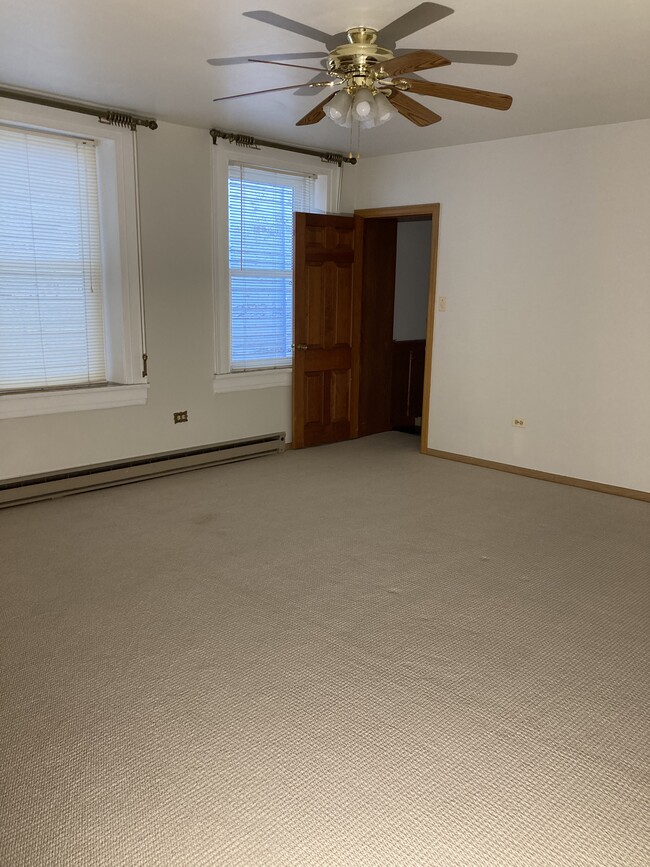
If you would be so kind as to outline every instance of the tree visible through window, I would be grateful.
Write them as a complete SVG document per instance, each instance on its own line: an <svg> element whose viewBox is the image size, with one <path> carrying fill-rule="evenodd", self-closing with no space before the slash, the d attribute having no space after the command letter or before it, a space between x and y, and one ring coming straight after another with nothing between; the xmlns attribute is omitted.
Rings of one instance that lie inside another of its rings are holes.
<svg viewBox="0 0 650 867"><path fill-rule="evenodd" d="M293 289L293 215L295 211L311 211L315 176L301 175L231 164L229 168L228 191L230 296L231 304L231 367L232 371L287 366L291 364Z"/></svg>

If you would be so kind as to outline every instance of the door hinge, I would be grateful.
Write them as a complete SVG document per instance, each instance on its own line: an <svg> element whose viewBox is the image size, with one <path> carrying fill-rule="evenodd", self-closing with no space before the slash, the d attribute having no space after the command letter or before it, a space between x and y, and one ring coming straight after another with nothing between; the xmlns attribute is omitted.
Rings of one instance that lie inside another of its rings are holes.
<svg viewBox="0 0 650 867"><path fill-rule="evenodd" d="M146 378L148 374L148 356L145 352L142 356L143 363L142 376L144 378Z"/></svg>

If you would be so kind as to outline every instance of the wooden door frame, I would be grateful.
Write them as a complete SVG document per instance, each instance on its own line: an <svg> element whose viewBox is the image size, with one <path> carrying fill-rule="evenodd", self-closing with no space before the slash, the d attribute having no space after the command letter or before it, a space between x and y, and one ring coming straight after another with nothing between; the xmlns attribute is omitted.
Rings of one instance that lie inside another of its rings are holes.
<svg viewBox="0 0 650 867"><path fill-rule="evenodd" d="M440 203L428 203L428 204L396 206L382 208L360 209L354 211L356 244L355 261L355 281L358 288L356 295L361 298L364 229L363 224L366 219L391 218L412 218L423 217L431 219L431 248L429 274L429 285L425 345L425 363L423 389L422 428L421 429L420 452L427 455L428 440L434 328L436 305L436 289ZM357 319L360 329L360 315Z"/></svg>

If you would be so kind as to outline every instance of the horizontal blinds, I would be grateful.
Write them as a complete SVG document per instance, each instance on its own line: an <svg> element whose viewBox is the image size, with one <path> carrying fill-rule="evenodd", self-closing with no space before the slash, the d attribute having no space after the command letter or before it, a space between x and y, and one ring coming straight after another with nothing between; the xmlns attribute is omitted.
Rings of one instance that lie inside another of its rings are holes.
<svg viewBox="0 0 650 867"><path fill-rule="evenodd" d="M102 270L95 143L71 137L0 127L0 389L36 388L97 383L105 380Z"/></svg>
<svg viewBox="0 0 650 867"><path fill-rule="evenodd" d="M315 176L278 172L232 163L229 167L229 258L231 305L231 370L240 370L287 366L291 359L293 282L293 217L294 211L311 211Z"/></svg>

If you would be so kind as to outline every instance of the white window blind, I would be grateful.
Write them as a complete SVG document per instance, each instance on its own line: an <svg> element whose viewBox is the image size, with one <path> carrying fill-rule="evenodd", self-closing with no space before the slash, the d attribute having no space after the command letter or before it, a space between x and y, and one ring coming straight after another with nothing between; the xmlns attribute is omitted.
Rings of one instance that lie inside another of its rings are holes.
<svg viewBox="0 0 650 867"><path fill-rule="evenodd" d="M62 135L48 134L0 126L0 389L7 390L94 384L105 381L102 269L96 155L94 142Z"/></svg>
<svg viewBox="0 0 650 867"><path fill-rule="evenodd" d="M236 371L287 366L291 363L293 281L293 214L297 211L311 211L316 176L294 174L230 163L228 176L230 297L231 301L231 370Z"/></svg>

